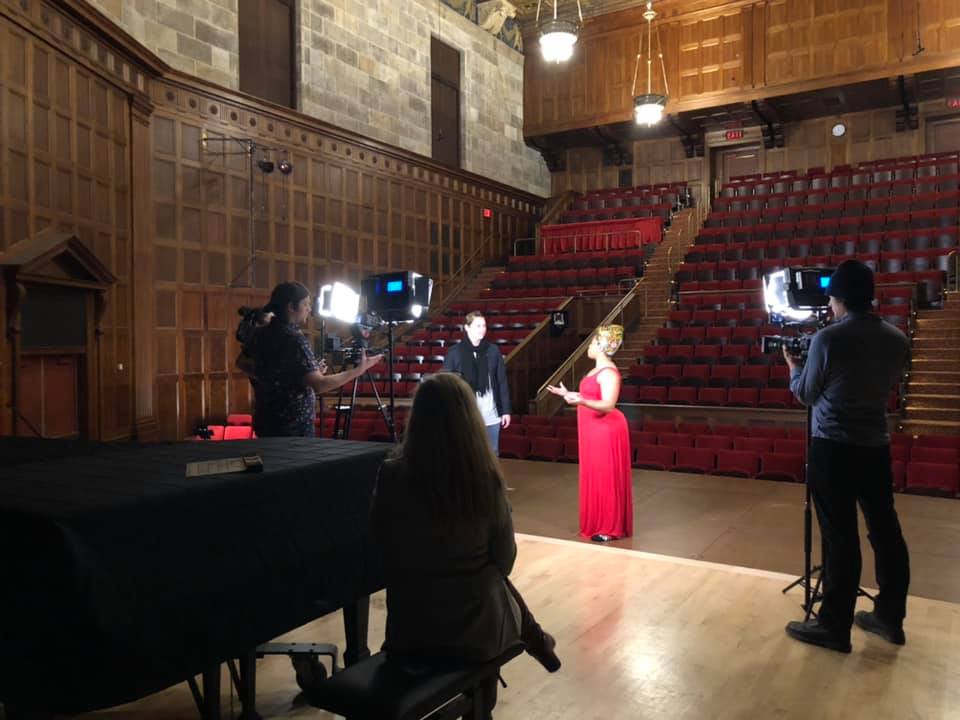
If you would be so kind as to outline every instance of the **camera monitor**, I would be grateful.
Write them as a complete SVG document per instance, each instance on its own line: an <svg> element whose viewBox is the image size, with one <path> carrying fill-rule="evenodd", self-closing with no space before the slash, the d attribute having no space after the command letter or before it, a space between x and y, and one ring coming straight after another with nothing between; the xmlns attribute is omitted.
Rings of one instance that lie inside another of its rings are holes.
<svg viewBox="0 0 960 720"><path fill-rule="evenodd" d="M772 272L764 276L763 283L764 303L772 321L798 323L815 320L820 313L830 304L827 291L833 270L826 268L789 268Z"/></svg>
<svg viewBox="0 0 960 720"><path fill-rule="evenodd" d="M377 315L384 320L393 322L412 321L418 319L429 306L432 292L433 280L411 271L399 271L370 276L362 282L361 295L366 301L367 312Z"/></svg>

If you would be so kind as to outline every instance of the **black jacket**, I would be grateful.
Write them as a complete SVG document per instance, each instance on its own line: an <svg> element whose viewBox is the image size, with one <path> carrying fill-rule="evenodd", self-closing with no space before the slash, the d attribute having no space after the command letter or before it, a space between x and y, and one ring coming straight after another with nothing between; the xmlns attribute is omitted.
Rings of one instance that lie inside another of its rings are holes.
<svg viewBox="0 0 960 720"><path fill-rule="evenodd" d="M511 403L504 361L499 349L495 344L489 343L487 350L487 364L490 372L492 388L497 411L500 416L511 414ZM463 352L472 352L472 345L468 339L464 339L447 352L443 365L443 370L463 375Z"/></svg>

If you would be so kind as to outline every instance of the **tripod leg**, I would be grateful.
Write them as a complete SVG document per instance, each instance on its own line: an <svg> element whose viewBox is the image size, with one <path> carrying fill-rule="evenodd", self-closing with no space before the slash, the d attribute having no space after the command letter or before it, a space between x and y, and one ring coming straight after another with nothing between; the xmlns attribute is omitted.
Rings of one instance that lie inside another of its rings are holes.
<svg viewBox="0 0 960 720"><path fill-rule="evenodd" d="M393 442L396 442L396 434L392 416L384 405L381 398L379 391L368 370L366 375L373 388L378 410L383 418L384 422ZM391 375L391 386L393 381Z"/></svg>

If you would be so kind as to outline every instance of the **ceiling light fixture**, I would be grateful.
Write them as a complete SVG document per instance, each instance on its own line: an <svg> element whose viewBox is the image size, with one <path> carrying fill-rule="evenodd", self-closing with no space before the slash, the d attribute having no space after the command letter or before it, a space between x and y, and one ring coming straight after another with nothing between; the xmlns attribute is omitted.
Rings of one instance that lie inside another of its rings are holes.
<svg viewBox="0 0 960 720"><path fill-rule="evenodd" d="M664 94L654 93L652 89L652 56L653 22L657 14L652 7L652 0L648 0L643 16L647 23L647 51L646 55L647 73L647 93L639 95L636 94L637 79L641 60L643 56L643 32L641 32L639 45L636 61L632 92L634 99L634 116L636 124L651 127L659 123L662 119L668 98L668 87L658 27L657 32L658 58L660 62L663 78Z"/></svg>
<svg viewBox="0 0 960 720"><path fill-rule="evenodd" d="M580 0L576 0L579 23L570 20L558 19L557 7L559 0L546 0L553 4L553 17L540 23L541 6L544 0L538 0L537 6L536 21L539 32L539 41L544 61L558 63L567 61L572 57L574 46L577 42L579 29L583 22L582 10Z"/></svg>

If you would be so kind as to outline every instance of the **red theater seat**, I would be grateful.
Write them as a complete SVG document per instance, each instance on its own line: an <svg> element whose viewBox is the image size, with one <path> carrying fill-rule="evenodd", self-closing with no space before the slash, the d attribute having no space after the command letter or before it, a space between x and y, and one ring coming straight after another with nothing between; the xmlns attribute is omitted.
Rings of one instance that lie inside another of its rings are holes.
<svg viewBox="0 0 960 720"><path fill-rule="evenodd" d="M530 450L526 459L537 460L554 461L558 460L563 450L564 443L560 439L553 437L532 437Z"/></svg>
<svg viewBox="0 0 960 720"><path fill-rule="evenodd" d="M714 451L732 449L733 439L728 436L718 435L701 435L695 438L695 447L716 450Z"/></svg>
<svg viewBox="0 0 960 720"><path fill-rule="evenodd" d="M756 477L764 479L781 480L788 480L794 482L803 482L805 475L803 456L796 454L765 453L760 455L761 468Z"/></svg>
<svg viewBox="0 0 960 720"><path fill-rule="evenodd" d="M531 444L531 440L523 436L505 434L500 437L500 456L506 458L513 458L524 459L529 455Z"/></svg>
<svg viewBox="0 0 960 720"><path fill-rule="evenodd" d="M228 425L224 430L223 440L247 440L253 438L253 430L251 426L232 426Z"/></svg>
<svg viewBox="0 0 960 720"><path fill-rule="evenodd" d="M675 448L656 445L639 445L634 448L634 466L640 468L660 470L667 470L673 465L675 453Z"/></svg>
<svg viewBox="0 0 960 720"><path fill-rule="evenodd" d="M730 450L722 450L717 452L717 462L716 473L722 475L750 478L756 476L758 465L758 457L756 453L744 451Z"/></svg>
<svg viewBox="0 0 960 720"><path fill-rule="evenodd" d="M670 470L680 472L706 474L714 471L716 460L716 451L710 448L678 447L675 454L675 460Z"/></svg>
<svg viewBox="0 0 960 720"><path fill-rule="evenodd" d="M950 464L944 464L916 461L912 461L906 464L906 480L905 484L908 491L931 491L952 496L960 492L960 468L956 463Z"/></svg>

